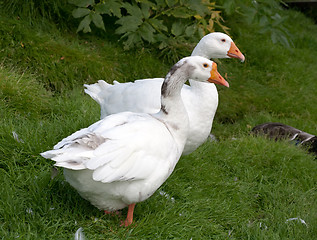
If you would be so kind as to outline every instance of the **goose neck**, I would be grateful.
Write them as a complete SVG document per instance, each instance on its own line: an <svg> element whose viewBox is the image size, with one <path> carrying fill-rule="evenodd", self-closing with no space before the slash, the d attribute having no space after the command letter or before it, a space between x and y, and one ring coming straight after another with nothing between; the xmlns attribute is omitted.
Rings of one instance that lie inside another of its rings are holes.
<svg viewBox="0 0 317 240"><path fill-rule="evenodd" d="M210 49L212 49L212 46L207 46L207 45L203 40L203 38L196 46L192 52L191 56L199 56L204 57L208 59L210 59L212 54L210 54ZM208 51L205 50L208 49Z"/></svg>
<svg viewBox="0 0 317 240"><path fill-rule="evenodd" d="M194 91L198 92L199 95L203 95L205 94L210 95L211 93L211 91L215 91L216 89L216 87L214 83L209 83L201 82L189 79L189 83L191 87L191 90Z"/></svg>
<svg viewBox="0 0 317 240"><path fill-rule="evenodd" d="M166 76L162 85L161 92L161 110L165 115L169 114L172 109L180 108L183 104L181 97L181 90L183 86L183 84L187 81L188 77L188 71L184 70L184 65L183 67L182 66L171 70Z"/></svg>

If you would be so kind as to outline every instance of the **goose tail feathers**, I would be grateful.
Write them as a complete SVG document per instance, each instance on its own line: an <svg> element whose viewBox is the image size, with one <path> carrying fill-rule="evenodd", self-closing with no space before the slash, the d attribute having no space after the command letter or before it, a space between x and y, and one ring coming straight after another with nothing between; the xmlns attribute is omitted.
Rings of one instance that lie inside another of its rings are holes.
<svg viewBox="0 0 317 240"><path fill-rule="evenodd" d="M103 80L98 80L98 82L93 84L84 84L85 90L84 88L85 93L89 95L92 98L98 103L101 104L104 100L107 89L113 85L108 83Z"/></svg>

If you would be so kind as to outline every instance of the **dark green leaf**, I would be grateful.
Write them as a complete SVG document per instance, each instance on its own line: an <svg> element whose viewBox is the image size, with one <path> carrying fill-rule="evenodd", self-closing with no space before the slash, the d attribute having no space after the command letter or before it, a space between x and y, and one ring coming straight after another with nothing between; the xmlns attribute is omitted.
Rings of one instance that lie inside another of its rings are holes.
<svg viewBox="0 0 317 240"><path fill-rule="evenodd" d="M171 7L175 5L175 3L176 5L178 1L176 0L166 0L166 3L168 7Z"/></svg>
<svg viewBox="0 0 317 240"><path fill-rule="evenodd" d="M140 28L139 30L140 32L141 37L145 40L151 43L155 41L154 40L153 34L155 31L155 30L149 23L145 22L144 22Z"/></svg>
<svg viewBox="0 0 317 240"><path fill-rule="evenodd" d="M195 24L188 26L187 28L186 26L185 32L186 36L190 37L194 35L197 29L197 28L196 24Z"/></svg>
<svg viewBox="0 0 317 240"><path fill-rule="evenodd" d="M234 12L235 8L235 0L226 0L223 4L223 6L221 7L223 7L226 14L230 15Z"/></svg>
<svg viewBox="0 0 317 240"><path fill-rule="evenodd" d="M134 3L132 4L128 3L124 3L123 6L127 11L130 15L135 16L142 16L142 12L138 5Z"/></svg>
<svg viewBox="0 0 317 240"><path fill-rule="evenodd" d="M192 10L197 14L201 16L204 16L210 12L210 11L207 6L202 3L202 1L193 0L189 0L191 1L188 1L188 5L191 10Z"/></svg>
<svg viewBox="0 0 317 240"><path fill-rule="evenodd" d="M159 48L160 50L165 48L169 45L165 42L166 41L162 42L159 44Z"/></svg>
<svg viewBox="0 0 317 240"><path fill-rule="evenodd" d="M288 18L286 17L282 17L278 14L276 14L272 16L271 17L273 21L273 25L272 23L273 26L278 26L282 25L282 23Z"/></svg>
<svg viewBox="0 0 317 240"><path fill-rule="evenodd" d="M95 1L93 0L69 0L69 3L73 4L79 7L88 7L90 5L94 5L95 3Z"/></svg>
<svg viewBox="0 0 317 240"><path fill-rule="evenodd" d="M106 14L111 15L111 11L108 6L104 3L98 3L95 7L96 14L97 13L102 14Z"/></svg>
<svg viewBox="0 0 317 240"><path fill-rule="evenodd" d="M86 8L76 8L78 9L74 9L72 13L72 14L74 18L79 18L87 15L92 11Z"/></svg>
<svg viewBox="0 0 317 240"><path fill-rule="evenodd" d="M273 13L271 8L265 7L263 7L262 6L261 11L263 11L265 15L272 15Z"/></svg>
<svg viewBox="0 0 317 240"><path fill-rule="evenodd" d="M113 15L119 18L123 15L121 13L122 1L110 0L105 2L106 7L110 10Z"/></svg>
<svg viewBox="0 0 317 240"><path fill-rule="evenodd" d="M157 6L163 8L167 6L165 0L155 0Z"/></svg>
<svg viewBox="0 0 317 240"><path fill-rule="evenodd" d="M252 9L246 9L245 12L246 12L245 15L246 22L251 25L254 21L256 17L257 12L256 9L250 8Z"/></svg>
<svg viewBox="0 0 317 240"><path fill-rule="evenodd" d="M143 15L145 19L148 19L150 16L150 5L146 4L141 4L141 10Z"/></svg>
<svg viewBox="0 0 317 240"><path fill-rule="evenodd" d="M171 32L175 37L176 35L176 37L181 35L183 33L185 29L184 25L180 22L174 22L172 25Z"/></svg>
<svg viewBox="0 0 317 240"><path fill-rule="evenodd" d="M125 16L116 21L116 24L120 24L122 26L118 28L115 30L116 34L123 34L129 32L133 32L137 30L142 23L142 18L134 16Z"/></svg>
<svg viewBox="0 0 317 240"><path fill-rule="evenodd" d="M189 18L193 16L193 14L188 8L184 7L178 7L176 8L171 11L170 11L168 15L171 15L177 18Z"/></svg>
<svg viewBox="0 0 317 240"><path fill-rule="evenodd" d="M264 15L260 17L259 25L261 26L265 26L265 25L269 24L268 18Z"/></svg>
<svg viewBox="0 0 317 240"><path fill-rule="evenodd" d="M77 32L82 31L85 33L90 32L91 32L91 30L90 26L91 20L92 20L90 15L87 15L80 23L78 27Z"/></svg>
<svg viewBox="0 0 317 240"><path fill-rule="evenodd" d="M137 33L131 33L127 35L124 36L128 36L127 40L124 43L124 49L127 50L133 47L137 44L142 42L142 40L139 34Z"/></svg>
<svg viewBox="0 0 317 240"><path fill-rule="evenodd" d="M136 0L137 3L142 3L147 4L153 6L151 5L156 5L149 0Z"/></svg>
<svg viewBox="0 0 317 240"><path fill-rule="evenodd" d="M96 13L92 13L92 20L93 22L96 26L97 27L102 29L105 30L105 28L103 20L101 15Z"/></svg>
<svg viewBox="0 0 317 240"><path fill-rule="evenodd" d="M115 16L119 18L123 15L121 15L121 10L122 4L116 0L109 0L105 2L101 2L99 3L95 6L96 13L102 14L106 14Z"/></svg>
<svg viewBox="0 0 317 240"><path fill-rule="evenodd" d="M283 33L281 36L280 34L280 41L282 45L288 48L290 48L290 44L287 38Z"/></svg>
<svg viewBox="0 0 317 240"><path fill-rule="evenodd" d="M204 29L200 27L198 27L198 33L200 38L202 38L205 34Z"/></svg>
<svg viewBox="0 0 317 240"><path fill-rule="evenodd" d="M155 19L151 18L150 20L149 18L149 22L156 30L161 31L161 30L164 31L168 31L168 28L164 25L162 20Z"/></svg>

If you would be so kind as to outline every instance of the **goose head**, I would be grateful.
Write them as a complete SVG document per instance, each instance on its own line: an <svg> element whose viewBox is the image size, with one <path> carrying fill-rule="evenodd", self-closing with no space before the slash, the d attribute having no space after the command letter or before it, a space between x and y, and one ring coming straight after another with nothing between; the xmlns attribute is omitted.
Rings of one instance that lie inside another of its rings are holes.
<svg viewBox="0 0 317 240"><path fill-rule="evenodd" d="M229 87L228 82L221 76L217 70L217 64L214 62L204 57L198 56L189 56L191 57L186 57L177 62L171 69L167 75L165 79L165 84L171 77L175 79L180 79L184 82L189 79L201 82L208 82L217 84ZM163 85L164 87L164 82Z"/></svg>
<svg viewBox="0 0 317 240"><path fill-rule="evenodd" d="M212 58L235 58L239 59L243 62L245 59L244 55L241 52L230 37L227 35L223 33L218 32L214 32L208 34L201 39L195 48L192 53L192 56L202 56L209 59Z"/></svg>
<svg viewBox="0 0 317 240"><path fill-rule="evenodd" d="M217 70L217 64L209 59L199 56L189 56L191 57L186 57L178 61L170 70L166 76L162 85L161 90L161 109L163 113L168 114L172 105L171 102L176 102L175 97L181 99L181 90L184 83L188 80L201 82L208 83L213 83L223 85L229 87L228 82L221 76Z"/></svg>
<svg viewBox="0 0 317 240"><path fill-rule="evenodd" d="M214 62L210 60L203 57L197 56L191 56L193 57L189 57L185 58L185 61L189 59L191 60L189 69L191 68L192 70L190 75L190 79L203 82L208 82L217 84L229 87L229 83L221 76L217 70L217 64Z"/></svg>

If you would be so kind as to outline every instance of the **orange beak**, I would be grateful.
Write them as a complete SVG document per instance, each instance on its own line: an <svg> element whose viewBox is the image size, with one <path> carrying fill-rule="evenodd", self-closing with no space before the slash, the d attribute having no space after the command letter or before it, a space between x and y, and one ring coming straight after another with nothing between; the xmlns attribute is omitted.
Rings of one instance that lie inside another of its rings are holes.
<svg viewBox="0 0 317 240"><path fill-rule="evenodd" d="M232 43L231 41L231 45L229 51L227 52L227 56L231 57L232 58L236 58L241 60L241 62L244 62L245 58L244 55L243 55L233 41Z"/></svg>
<svg viewBox="0 0 317 240"><path fill-rule="evenodd" d="M214 61L212 65L212 70L210 72L211 76L208 80L209 82L221 85L228 87L229 87L229 83L221 76L217 70L217 65Z"/></svg>

